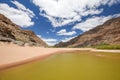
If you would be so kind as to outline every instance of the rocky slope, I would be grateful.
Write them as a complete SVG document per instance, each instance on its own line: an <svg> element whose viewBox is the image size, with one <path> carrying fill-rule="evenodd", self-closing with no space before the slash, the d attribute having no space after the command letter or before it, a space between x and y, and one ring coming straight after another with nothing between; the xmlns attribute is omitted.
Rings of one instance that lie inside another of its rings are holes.
<svg viewBox="0 0 120 80"><path fill-rule="evenodd" d="M25 45L32 46L44 46L44 47L48 45L44 42L44 41L37 37L33 31L27 30L22 30L18 25L14 24L11 20L4 16L5 15L0 14L0 41L2 42L6 42L10 43L8 42L16 44L23 46Z"/></svg>
<svg viewBox="0 0 120 80"><path fill-rule="evenodd" d="M55 45L57 47L80 47L93 46L103 44L107 44L111 45L116 44L120 44L120 17L112 19L111 19L107 21L102 25L100 25L96 27L95 28L90 30L86 32L81 35L80 35L75 38L70 40L71 41L65 42L61 42Z"/></svg>

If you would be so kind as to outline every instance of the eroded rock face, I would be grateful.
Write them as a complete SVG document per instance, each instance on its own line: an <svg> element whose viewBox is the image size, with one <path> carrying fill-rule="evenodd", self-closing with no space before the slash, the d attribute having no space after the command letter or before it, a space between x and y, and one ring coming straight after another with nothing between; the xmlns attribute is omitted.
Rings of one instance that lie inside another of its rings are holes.
<svg viewBox="0 0 120 80"><path fill-rule="evenodd" d="M0 41L5 42L11 42L22 46L26 45L31 46L41 46L46 47L47 45L44 41L37 37L33 31L27 30L22 30L19 26L15 24L9 19L4 16L5 15L0 14Z"/></svg>
<svg viewBox="0 0 120 80"><path fill-rule="evenodd" d="M95 28L90 30L86 32L81 35L77 36L76 38L72 39L71 40L67 42L63 42L55 45L57 47L78 47L93 46L98 45L103 43L108 44L120 44L120 17L116 18L106 21L103 25L100 25L96 27Z"/></svg>

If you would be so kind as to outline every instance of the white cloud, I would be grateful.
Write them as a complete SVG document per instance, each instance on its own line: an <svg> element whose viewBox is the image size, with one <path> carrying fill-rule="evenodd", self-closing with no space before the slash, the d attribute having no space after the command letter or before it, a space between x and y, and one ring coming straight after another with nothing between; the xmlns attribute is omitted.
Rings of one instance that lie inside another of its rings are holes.
<svg viewBox="0 0 120 80"><path fill-rule="evenodd" d="M57 35L58 35L71 36L77 33L75 31L67 32L66 29L63 29L59 31L58 30Z"/></svg>
<svg viewBox="0 0 120 80"><path fill-rule="evenodd" d="M28 9L22 4L16 1L11 1L17 8L17 9L13 7L11 7L7 4L5 3L0 3L0 13L4 15L10 19L11 19L11 21L22 27L28 27L34 25L34 22L30 19L32 18L36 15L29 9Z"/></svg>
<svg viewBox="0 0 120 80"><path fill-rule="evenodd" d="M44 41L49 42L56 42L58 40L51 38L43 38Z"/></svg>
<svg viewBox="0 0 120 80"><path fill-rule="evenodd" d="M106 21L112 18L120 16L120 14L113 14L115 15L110 15L106 17L105 16L95 17L95 16L91 18L89 18L85 21L83 21L80 23L79 23L73 27L73 30L78 29L79 29L85 32L86 31L87 31L97 26L102 24Z"/></svg>
<svg viewBox="0 0 120 80"><path fill-rule="evenodd" d="M57 43L58 43L57 39L49 38L42 38L42 40L46 42L49 46L52 46L56 44Z"/></svg>
<svg viewBox="0 0 120 80"><path fill-rule="evenodd" d="M117 3L120 3L120 0L109 0L108 6L109 5L110 6Z"/></svg>
<svg viewBox="0 0 120 80"><path fill-rule="evenodd" d="M41 15L49 19L53 26L53 27L57 27L62 26L67 24L72 23L76 21L80 21L81 19L81 17L89 15L99 14L103 11L102 7L101 9L97 9L98 7L102 5L106 5L110 6L116 3L120 3L120 0L33 0L33 3L40 8L40 15Z"/></svg>
<svg viewBox="0 0 120 80"><path fill-rule="evenodd" d="M66 42L76 37L76 36L72 37L69 37L62 40L62 42Z"/></svg>
<svg viewBox="0 0 120 80"><path fill-rule="evenodd" d="M37 36L47 43L49 46L52 46L56 44L57 42L58 44L58 40L57 39L49 38L44 38L40 35L37 35Z"/></svg>
<svg viewBox="0 0 120 80"><path fill-rule="evenodd" d="M42 36L40 35L36 35L40 38L42 38Z"/></svg>

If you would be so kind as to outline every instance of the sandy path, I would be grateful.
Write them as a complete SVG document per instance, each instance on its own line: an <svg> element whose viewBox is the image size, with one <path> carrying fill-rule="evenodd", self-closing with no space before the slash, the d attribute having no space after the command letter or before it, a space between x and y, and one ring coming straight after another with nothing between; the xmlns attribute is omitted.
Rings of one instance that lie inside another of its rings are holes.
<svg viewBox="0 0 120 80"><path fill-rule="evenodd" d="M92 51L107 52L120 52L120 50L97 50L89 48L50 48L34 47L21 47L13 45L12 46L10 45L4 45L0 46L0 70L14 66L15 66L29 62L35 60L45 57L49 55L58 53L59 52L67 51L80 50L88 50Z"/></svg>

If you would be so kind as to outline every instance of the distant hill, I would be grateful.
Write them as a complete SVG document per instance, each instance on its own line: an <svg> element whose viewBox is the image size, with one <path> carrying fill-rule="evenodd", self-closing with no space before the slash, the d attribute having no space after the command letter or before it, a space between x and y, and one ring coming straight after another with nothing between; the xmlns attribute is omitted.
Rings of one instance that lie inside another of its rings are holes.
<svg viewBox="0 0 120 80"><path fill-rule="evenodd" d="M80 35L75 38L74 38L67 42L61 42L55 45L55 47L83 47L90 46L94 46L98 45L103 44L113 45L120 44L120 17L112 19L111 19L107 21L102 25L100 25L96 27L95 28L88 31Z"/></svg>
<svg viewBox="0 0 120 80"><path fill-rule="evenodd" d="M4 16L5 15L0 14L0 41L2 42L6 42L10 43L8 42L23 46L25 45L30 46L44 46L44 47L48 45L44 42L44 41L37 37L33 31L27 30L22 30L18 25L14 24L11 20Z"/></svg>

